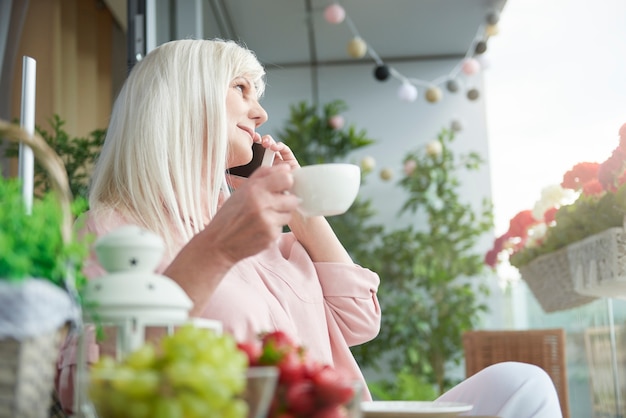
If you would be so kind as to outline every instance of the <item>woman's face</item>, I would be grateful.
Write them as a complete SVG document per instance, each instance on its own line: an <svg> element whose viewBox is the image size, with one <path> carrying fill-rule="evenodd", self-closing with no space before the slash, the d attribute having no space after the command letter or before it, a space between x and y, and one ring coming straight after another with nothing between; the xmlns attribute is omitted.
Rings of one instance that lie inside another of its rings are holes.
<svg viewBox="0 0 626 418"><path fill-rule="evenodd" d="M230 84L226 97L227 122L228 126L227 130L229 145L229 149L227 167L233 167L246 164L252 160L252 143L254 142L256 129L268 119L267 113L259 103L255 86L244 77L236 77Z"/></svg>

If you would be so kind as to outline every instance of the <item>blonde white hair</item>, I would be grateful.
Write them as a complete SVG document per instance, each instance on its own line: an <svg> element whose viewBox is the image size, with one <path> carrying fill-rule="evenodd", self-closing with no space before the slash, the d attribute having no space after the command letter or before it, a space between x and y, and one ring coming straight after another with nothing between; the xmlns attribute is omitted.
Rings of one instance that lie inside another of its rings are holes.
<svg viewBox="0 0 626 418"><path fill-rule="evenodd" d="M170 256L202 229L216 212L225 170L228 150L226 100L227 91L233 79L244 76L255 86L259 96L263 94L265 70L251 51L233 41L185 39L173 41L163 44L152 51L132 69L115 102L104 145L93 174L89 197L91 211L114 210L128 221L144 227L162 236Z"/></svg>

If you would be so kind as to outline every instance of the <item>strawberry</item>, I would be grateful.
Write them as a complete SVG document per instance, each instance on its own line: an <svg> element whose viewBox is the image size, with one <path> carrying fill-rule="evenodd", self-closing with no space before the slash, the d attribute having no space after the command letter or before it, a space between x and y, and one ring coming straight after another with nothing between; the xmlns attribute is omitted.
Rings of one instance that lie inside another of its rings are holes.
<svg viewBox="0 0 626 418"><path fill-rule="evenodd" d="M281 360L277 365L279 369L279 382L289 384L302 380L305 376L305 368L299 356L296 352L290 352L285 354Z"/></svg>
<svg viewBox="0 0 626 418"><path fill-rule="evenodd" d="M261 345L259 354L254 345L240 344L240 348L252 359L256 359L255 365L265 365L276 366L279 370L279 380L268 413L268 418L297 418L301 417L328 418L347 418L349 414L344 404L351 400L355 393L351 380L329 365L322 364L311 358L305 347L299 346L285 333L281 331L274 331L259 335Z"/></svg>
<svg viewBox="0 0 626 418"><path fill-rule="evenodd" d="M310 381L302 380L292 384L287 388L286 399L288 406L288 410L295 415L309 415L315 410L315 397L313 389L313 385Z"/></svg>
<svg viewBox="0 0 626 418"><path fill-rule="evenodd" d="M314 412L311 418L348 418L349 416L348 412L344 406L340 405L335 405L337 406L325 407Z"/></svg>
<svg viewBox="0 0 626 418"><path fill-rule="evenodd" d="M246 354L248 358L248 362L249 366L257 366L259 363L259 359L261 355L262 350L260 345L256 342L249 341L249 342L237 342L237 348L242 351Z"/></svg>
<svg viewBox="0 0 626 418"><path fill-rule="evenodd" d="M354 395L354 390L351 382L347 379L337 370L329 366L325 366L312 375L311 379L314 385L317 398L320 403L324 405L334 405L343 404L349 401Z"/></svg>
<svg viewBox="0 0 626 418"><path fill-rule="evenodd" d="M296 350L297 346L292 338L282 331L278 330L267 333L262 336L262 342L263 346L267 346L271 345L276 351L283 352L288 352Z"/></svg>

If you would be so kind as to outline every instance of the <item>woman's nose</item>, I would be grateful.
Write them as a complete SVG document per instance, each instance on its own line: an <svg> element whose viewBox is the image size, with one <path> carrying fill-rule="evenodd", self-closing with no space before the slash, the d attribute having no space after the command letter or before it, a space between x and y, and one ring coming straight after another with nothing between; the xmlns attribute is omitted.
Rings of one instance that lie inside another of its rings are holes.
<svg viewBox="0 0 626 418"><path fill-rule="evenodd" d="M264 108L259 104L261 103L256 102L253 106L251 110L251 118L255 120L255 123L256 127L260 126L268 120L268 115Z"/></svg>

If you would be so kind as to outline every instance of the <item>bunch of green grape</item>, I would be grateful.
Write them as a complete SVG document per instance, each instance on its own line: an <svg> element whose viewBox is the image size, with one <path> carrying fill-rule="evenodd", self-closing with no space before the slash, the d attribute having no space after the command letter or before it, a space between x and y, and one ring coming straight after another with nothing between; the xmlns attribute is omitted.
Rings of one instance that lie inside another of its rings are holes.
<svg viewBox="0 0 626 418"><path fill-rule="evenodd" d="M246 385L247 356L238 349L235 340L227 334L219 335L210 330L185 325L172 334L161 339L157 345L147 343L118 363L110 357L103 357L91 368L89 393L100 418L205 418L209 417L242 418L247 416L248 406L240 397Z"/></svg>

